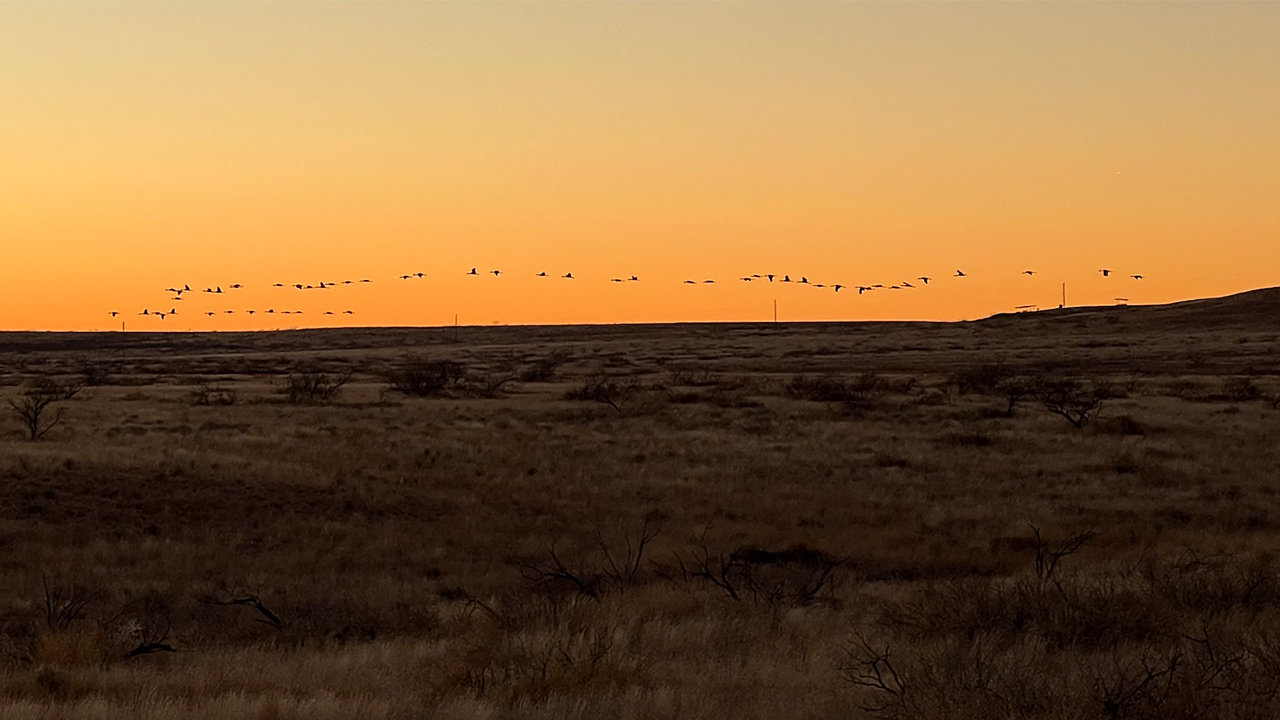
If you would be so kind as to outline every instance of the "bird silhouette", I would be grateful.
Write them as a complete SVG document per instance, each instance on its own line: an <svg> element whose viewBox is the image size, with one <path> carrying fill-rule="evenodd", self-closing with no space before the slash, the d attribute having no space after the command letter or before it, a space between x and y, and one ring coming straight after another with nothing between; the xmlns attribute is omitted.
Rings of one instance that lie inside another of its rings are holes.
<svg viewBox="0 0 1280 720"><path fill-rule="evenodd" d="M251 316L255 314L255 310L251 309L246 311L248 313L247 314L251 315Z"/></svg>
<svg viewBox="0 0 1280 720"><path fill-rule="evenodd" d="M165 319L166 315L165 313L158 312L154 314L154 315L158 316L162 321Z"/></svg>
<svg viewBox="0 0 1280 720"><path fill-rule="evenodd" d="M783 279L780 281L786 283L790 283L792 282L788 275L784 275Z"/></svg>
<svg viewBox="0 0 1280 720"><path fill-rule="evenodd" d="M191 292L191 289L189 285L184 285L183 291L186 292Z"/></svg>
<svg viewBox="0 0 1280 720"><path fill-rule="evenodd" d="M835 292L839 293L839 291L846 286L844 286L840 284L835 284L833 287Z"/></svg>
<svg viewBox="0 0 1280 720"><path fill-rule="evenodd" d="M410 275L406 274L406 275L399 276L399 279L406 280L412 279L412 275Z"/></svg>
<svg viewBox="0 0 1280 720"><path fill-rule="evenodd" d="M350 315L354 315L354 312L351 310L347 310L343 312L345 313L343 314Z"/></svg>
<svg viewBox="0 0 1280 720"><path fill-rule="evenodd" d="M171 308L171 309L168 314L171 315L177 315L178 311L175 309Z"/></svg>
<svg viewBox="0 0 1280 720"><path fill-rule="evenodd" d="M478 276L477 268L473 267L467 274L466 272L467 275Z"/></svg>
<svg viewBox="0 0 1280 720"><path fill-rule="evenodd" d="M800 284L809 284L809 279L808 281L807 277L802 276L801 281L800 279Z"/></svg>
<svg viewBox="0 0 1280 720"><path fill-rule="evenodd" d="M419 272L414 274L417 278L421 279L425 277L425 273Z"/></svg>
<svg viewBox="0 0 1280 720"><path fill-rule="evenodd" d="M274 309L269 309L266 311L266 314L275 314L275 313Z"/></svg>
<svg viewBox="0 0 1280 720"><path fill-rule="evenodd" d="M217 286L215 291L213 292L216 294L222 294L223 292L220 286Z"/></svg>
<svg viewBox="0 0 1280 720"><path fill-rule="evenodd" d="M241 284L233 284L229 286L232 289L240 289L244 286Z"/></svg>
<svg viewBox="0 0 1280 720"><path fill-rule="evenodd" d="M752 282L754 278L748 277L741 277L740 280L743 281L748 282Z"/></svg>
<svg viewBox="0 0 1280 720"><path fill-rule="evenodd" d="M712 279L708 279L703 281L704 284L714 284L716 281Z"/></svg>
<svg viewBox="0 0 1280 720"><path fill-rule="evenodd" d="M496 270L491 270L490 273L497 277L502 273L500 272L502 271L494 269Z"/></svg>
<svg viewBox="0 0 1280 720"><path fill-rule="evenodd" d="M813 284L812 287L817 288L824 288L827 286L824 284Z"/></svg>
<svg viewBox="0 0 1280 720"><path fill-rule="evenodd" d="M572 273L570 272L562 276L563 279L574 279Z"/></svg>
<svg viewBox="0 0 1280 720"><path fill-rule="evenodd" d="M903 281L900 285L904 288L913 289L915 286L908 282Z"/></svg>
<svg viewBox="0 0 1280 720"><path fill-rule="evenodd" d="M1111 270L1107 269L1102 269L1098 271L1105 277L1109 277L1112 272Z"/></svg>
<svg viewBox="0 0 1280 720"><path fill-rule="evenodd" d="M638 276L634 275L633 275L628 278L629 283L630 282L638 282L639 280Z"/></svg>
<svg viewBox="0 0 1280 720"><path fill-rule="evenodd" d="M1029 276L1033 276L1037 273L1036 272L1031 270L1027 270L1022 273L1023 274Z"/></svg>
<svg viewBox="0 0 1280 720"><path fill-rule="evenodd" d="M211 317L215 315L216 313L212 311L208 311L204 314Z"/></svg>
<svg viewBox="0 0 1280 720"><path fill-rule="evenodd" d="M931 279L930 277L922 276L918 278L918 279L922 281L925 285L928 285Z"/></svg>
<svg viewBox="0 0 1280 720"><path fill-rule="evenodd" d="M537 274L536 277L548 277L547 273L545 271Z"/></svg>
<svg viewBox="0 0 1280 720"><path fill-rule="evenodd" d="M327 289L328 285L327 286L325 282L321 282L318 287L318 289Z"/></svg>
<svg viewBox="0 0 1280 720"><path fill-rule="evenodd" d="M859 296L866 292L872 290L873 288L865 286L858 286L857 288Z"/></svg>
<svg viewBox="0 0 1280 720"><path fill-rule="evenodd" d="M150 315L149 311L146 309L145 309L138 315L144 315L142 316Z"/></svg>
<svg viewBox="0 0 1280 720"><path fill-rule="evenodd" d="M347 285L353 284L353 281L351 280L345 280L341 283Z"/></svg>
<svg viewBox="0 0 1280 720"><path fill-rule="evenodd" d="M120 313L117 311L110 311L109 314L113 318L118 316Z"/></svg>
<svg viewBox="0 0 1280 720"><path fill-rule="evenodd" d="M966 274L962 271L957 269L955 277L966 277Z"/></svg>
<svg viewBox="0 0 1280 720"><path fill-rule="evenodd" d="M696 281L690 280L686 280L685 282L684 280L684 284L691 284L695 285L697 284Z"/></svg>
<svg viewBox="0 0 1280 720"><path fill-rule="evenodd" d="M1137 274L1129 276L1133 279L1138 280L1144 279L1144 276L1140 274Z"/></svg>
<svg viewBox="0 0 1280 720"><path fill-rule="evenodd" d="M335 313L331 311L325 311L324 314L327 315L334 315Z"/></svg>
<svg viewBox="0 0 1280 720"><path fill-rule="evenodd" d="M612 277L611 282L620 283L624 282L622 278L613 278Z"/></svg>
<svg viewBox="0 0 1280 720"><path fill-rule="evenodd" d="M364 283L369 283L373 282L369 279L363 279L359 282Z"/></svg>
<svg viewBox="0 0 1280 720"><path fill-rule="evenodd" d="M213 289L211 288L206 288L202 291L205 293L213 293Z"/></svg>
<svg viewBox="0 0 1280 720"><path fill-rule="evenodd" d="M274 287L278 287L283 288L285 284L281 283L276 283L272 286Z"/></svg>
<svg viewBox="0 0 1280 720"><path fill-rule="evenodd" d="M771 283L774 281L775 275L771 274L769 274L765 276L767 277L769 282Z"/></svg>

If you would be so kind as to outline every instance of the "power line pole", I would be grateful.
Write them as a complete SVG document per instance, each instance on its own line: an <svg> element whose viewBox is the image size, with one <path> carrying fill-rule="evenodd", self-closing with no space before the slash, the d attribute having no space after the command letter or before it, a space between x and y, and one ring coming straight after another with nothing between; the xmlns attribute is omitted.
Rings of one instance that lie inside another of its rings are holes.
<svg viewBox="0 0 1280 720"><path fill-rule="evenodd" d="M778 300L774 299L773 304L773 319L776 324L778 322L777 307L777 301Z"/></svg>
<svg viewBox="0 0 1280 720"><path fill-rule="evenodd" d="M1062 284L1062 303L1060 307L1065 308L1067 304L1066 293L1066 284L1064 281Z"/></svg>

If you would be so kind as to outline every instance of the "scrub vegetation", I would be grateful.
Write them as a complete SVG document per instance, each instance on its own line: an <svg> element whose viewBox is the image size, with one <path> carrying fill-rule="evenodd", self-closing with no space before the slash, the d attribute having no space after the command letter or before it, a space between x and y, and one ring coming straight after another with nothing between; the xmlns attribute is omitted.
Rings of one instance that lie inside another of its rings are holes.
<svg viewBox="0 0 1280 720"><path fill-rule="evenodd" d="M908 323L520 328L411 329L198 334L0 334L0 607L0 716L7 718L1046 718L1255 718L1280 716L1280 333L1274 329L1275 291L1204 303L1037 313L952 324ZM36 421L26 409L33 398L45 403Z"/></svg>

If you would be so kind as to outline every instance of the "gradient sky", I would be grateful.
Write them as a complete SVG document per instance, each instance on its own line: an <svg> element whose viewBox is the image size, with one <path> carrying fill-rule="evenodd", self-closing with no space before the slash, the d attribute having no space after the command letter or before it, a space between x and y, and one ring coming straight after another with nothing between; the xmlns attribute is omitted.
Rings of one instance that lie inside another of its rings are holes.
<svg viewBox="0 0 1280 720"><path fill-rule="evenodd" d="M109 309L124 312L131 329L228 329L339 324L316 313L352 309L359 324L462 324L766 320L776 298L782 320L974 318L1025 304L1055 307L1064 281L1072 304L1163 302L1280 284L1280 3L798 3L338 3L8 3L0 3L0 329L110 329ZM924 274L939 278L927 288L864 295L736 281L740 275L770 272L850 285L892 284ZM134 314L174 306L163 287L248 286L215 302L199 293L163 324ZM374 284L319 293L266 287L365 277ZM304 309L304 316L203 318L201 310ZM470 267L505 270L503 277L463 277ZM1148 279L1101 278L1102 266ZM428 278L405 283L394 276L422 271ZM618 285L607 279L633 274L642 282ZM682 280L708 278L718 285L689 287ZM535 279L544 270L576 281Z"/></svg>

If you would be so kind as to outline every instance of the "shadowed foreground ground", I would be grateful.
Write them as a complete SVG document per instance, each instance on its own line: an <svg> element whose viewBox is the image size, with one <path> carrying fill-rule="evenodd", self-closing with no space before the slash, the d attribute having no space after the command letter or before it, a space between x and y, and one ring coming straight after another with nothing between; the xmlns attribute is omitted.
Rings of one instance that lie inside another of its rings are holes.
<svg viewBox="0 0 1280 720"><path fill-rule="evenodd" d="M1108 308L998 317L976 323L488 328L453 330L337 330L252 334L0 334L0 397L18 402L44 379L89 385L47 410L66 414L41 442L27 442L13 417L0 427L0 716L23 717L890 718L1242 718L1280 715L1280 480L1277 292L1157 308ZM350 379L331 400L282 394L290 375ZM388 376L407 382L406 368L437 390L422 398L389 389ZM1078 427L1045 405L1063 401L1099 405Z"/></svg>

